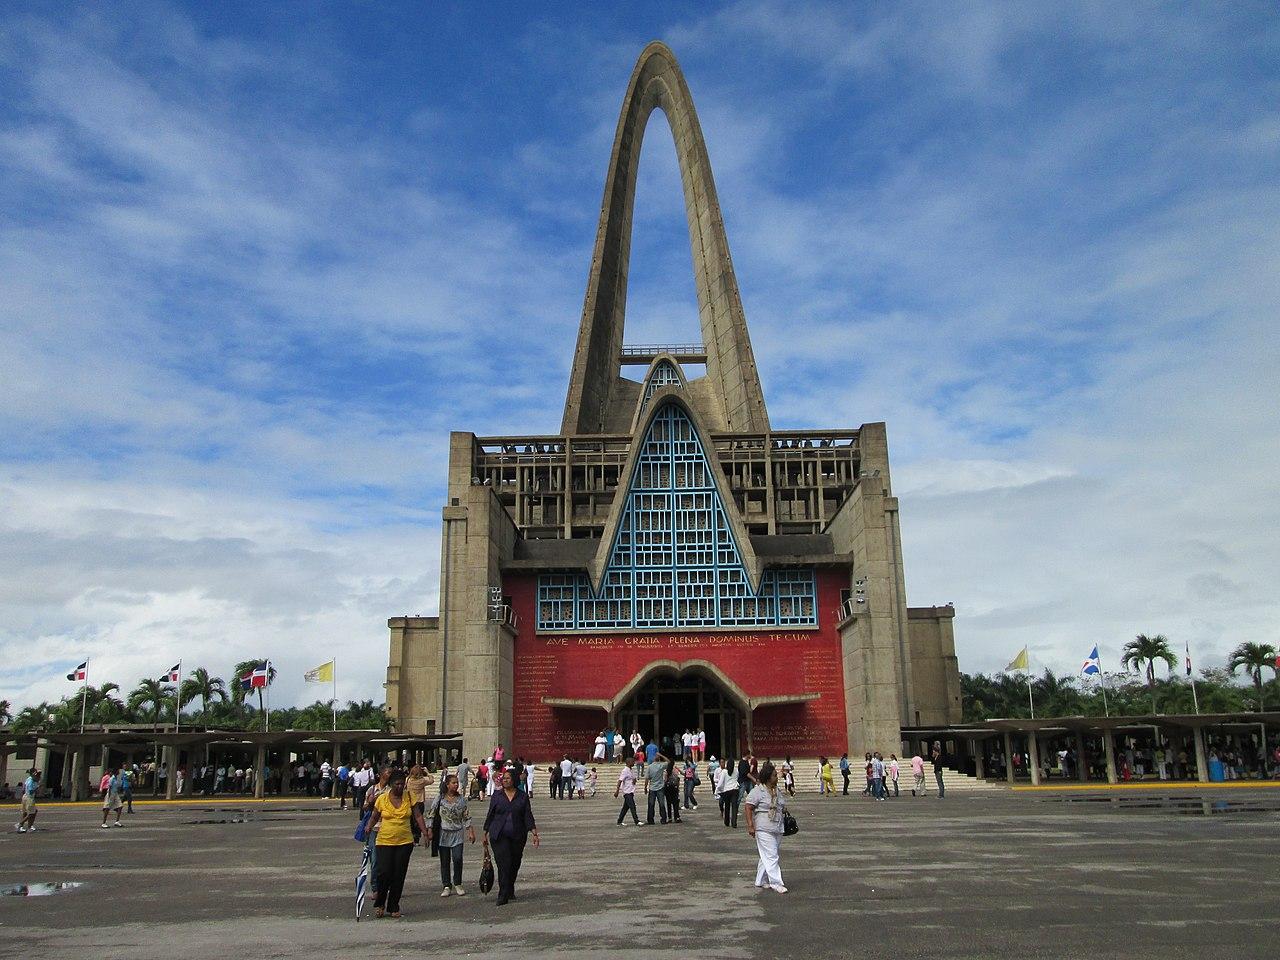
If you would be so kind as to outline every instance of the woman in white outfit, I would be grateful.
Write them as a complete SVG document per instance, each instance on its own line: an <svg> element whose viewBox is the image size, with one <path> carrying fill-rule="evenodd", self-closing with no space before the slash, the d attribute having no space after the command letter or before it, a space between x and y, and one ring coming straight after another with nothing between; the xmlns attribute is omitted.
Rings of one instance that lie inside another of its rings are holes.
<svg viewBox="0 0 1280 960"><path fill-rule="evenodd" d="M745 799L747 832L756 838L759 857L759 862L755 884L758 888L768 887L778 893L786 893L779 862L779 847L784 831L783 820L786 804L785 796L777 788L777 772L770 761L766 761L759 769L757 784Z"/></svg>

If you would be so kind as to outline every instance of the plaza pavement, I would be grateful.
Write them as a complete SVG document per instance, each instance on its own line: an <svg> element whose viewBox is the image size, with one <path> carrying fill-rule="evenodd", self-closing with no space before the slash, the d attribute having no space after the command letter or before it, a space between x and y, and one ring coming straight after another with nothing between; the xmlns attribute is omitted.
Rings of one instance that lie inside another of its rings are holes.
<svg viewBox="0 0 1280 960"><path fill-rule="evenodd" d="M354 816L325 801L139 803L123 829L100 830L100 810L92 805L43 805L36 835L12 833L13 807L0 840L0 885L79 880L81 888L44 897L0 896L0 956L125 958L315 957L371 948L459 958L510 952L520 957L1005 957L1244 958L1276 956L1280 890L1280 791L1162 791L1111 793L987 794L874 803L858 798L799 797L792 805L803 831L782 844L787 895L753 889L755 851L744 829L726 830L708 801L681 826L617 827L612 796L583 801L534 800L544 846L527 852L517 902L499 909L476 889L480 845L467 849L466 898L439 899L437 863L415 851L400 921L352 920L352 882L359 858Z"/></svg>

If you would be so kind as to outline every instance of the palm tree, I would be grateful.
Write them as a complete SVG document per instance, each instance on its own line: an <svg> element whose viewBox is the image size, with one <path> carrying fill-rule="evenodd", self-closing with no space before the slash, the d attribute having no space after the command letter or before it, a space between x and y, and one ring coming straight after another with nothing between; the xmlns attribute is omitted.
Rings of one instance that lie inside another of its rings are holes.
<svg viewBox="0 0 1280 960"><path fill-rule="evenodd" d="M1082 698L1075 686L1075 678L1068 675L1057 676L1050 669L1046 668L1043 676L1033 681L1033 690L1042 707L1045 716L1063 716L1080 714L1082 705Z"/></svg>
<svg viewBox="0 0 1280 960"><path fill-rule="evenodd" d="M1147 685L1150 692L1153 715L1157 712L1155 688L1155 662L1162 659L1171 671L1177 664L1177 659L1170 648L1167 638L1160 634L1150 636L1139 634L1125 645L1120 661L1124 667L1140 673L1145 672Z"/></svg>
<svg viewBox="0 0 1280 960"><path fill-rule="evenodd" d="M225 702L228 698L226 686L221 678L211 676L206 668L201 667L193 670L188 678L181 683L180 700L183 705L199 698L201 702L201 714L207 713L209 702L214 699Z"/></svg>
<svg viewBox="0 0 1280 960"><path fill-rule="evenodd" d="M1243 667L1253 678L1258 695L1258 712L1264 711L1264 692L1262 676L1262 668L1269 668L1277 673L1277 650L1271 645L1246 642L1239 645L1230 655L1227 666L1232 674Z"/></svg>
<svg viewBox="0 0 1280 960"><path fill-rule="evenodd" d="M8 724L13 718L10 700L0 700L0 725Z"/></svg>
<svg viewBox="0 0 1280 960"><path fill-rule="evenodd" d="M173 687L159 680L148 678L141 680L136 688L130 693L127 701L129 709L150 720L154 727L159 723L160 717L173 693Z"/></svg>

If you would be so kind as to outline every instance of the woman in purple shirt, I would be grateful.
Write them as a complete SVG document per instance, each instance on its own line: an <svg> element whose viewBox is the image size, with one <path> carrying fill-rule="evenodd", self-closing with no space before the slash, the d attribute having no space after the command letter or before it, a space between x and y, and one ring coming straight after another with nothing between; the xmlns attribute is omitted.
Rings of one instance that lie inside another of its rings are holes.
<svg viewBox="0 0 1280 960"><path fill-rule="evenodd" d="M492 848L497 871L498 891L496 905L501 906L516 898L514 888L528 837L532 835L534 847L538 847L540 842L528 794L516 789L521 771L509 766L501 771L501 789L495 792L490 801L484 825L484 846Z"/></svg>

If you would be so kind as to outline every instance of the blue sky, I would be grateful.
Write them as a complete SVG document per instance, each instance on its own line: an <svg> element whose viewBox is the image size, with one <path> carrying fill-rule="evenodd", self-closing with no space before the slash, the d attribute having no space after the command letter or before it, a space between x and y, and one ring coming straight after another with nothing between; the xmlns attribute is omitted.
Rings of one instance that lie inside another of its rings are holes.
<svg viewBox="0 0 1280 960"><path fill-rule="evenodd" d="M665 39L681 59L703 123L772 420L782 428L888 422L912 604L955 602L961 669L995 670L1027 642L1035 663L1073 671L1095 642L1109 660L1133 633L1161 631L1208 663L1242 640L1277 640L1277 316L1280 311L1280 33L1273 4L873 5L744 2L698 6L349 4L6 4L0 19L0 697L22 703L67 693L61 673L84 656L125 687L181 658L225 674L236 660L272 656L285 700L307 698L300 673L337 652L343 697L381 697L388 615L434 612L447 431L554 432L558 426L613 129L633 61L648 39ZM696 308L671 135L656 117L643 146L628 306L629 341L697 337Z"/></svg>

